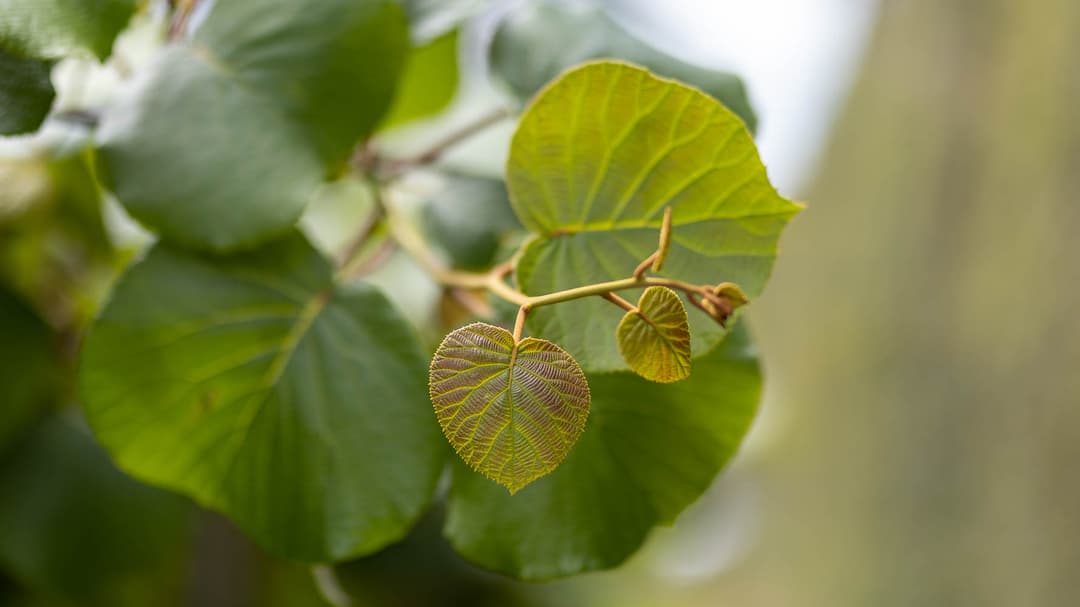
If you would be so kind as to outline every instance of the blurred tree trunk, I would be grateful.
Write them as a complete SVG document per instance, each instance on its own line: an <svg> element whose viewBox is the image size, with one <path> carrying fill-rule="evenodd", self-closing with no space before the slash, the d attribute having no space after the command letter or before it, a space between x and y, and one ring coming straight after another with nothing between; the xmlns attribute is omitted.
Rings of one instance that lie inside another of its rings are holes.
<svg viewBox="0 0 1080 607"><path fill-rule="evenodd" d="M754 313L770 373L767 406L775 407L786 431L766 469L769 537L737 583L761 605L981 605L1075 605L1080 589L1080 156L1080 3L1075 0L885 0L875 42L804 212L785 238L772 287Z"/></svg>

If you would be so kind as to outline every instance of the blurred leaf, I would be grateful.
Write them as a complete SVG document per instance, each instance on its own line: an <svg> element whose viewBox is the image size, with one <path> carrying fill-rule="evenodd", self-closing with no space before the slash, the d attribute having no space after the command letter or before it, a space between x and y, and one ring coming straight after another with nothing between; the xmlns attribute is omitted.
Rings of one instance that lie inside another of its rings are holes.
<svg viewBox="0 0 1080 607"><path fill-rule="evenodd" d="M515 211L526 228L540 235L526 244L515 275L524 292L534 295L629 276L638 263L654 252L665 206L671 206L673 231L663 275L698 284L714 284L721 279L736 282L752 295L760 294L770 273L780 232L799 207L778 194L769 181L752 140L741 120L713 99L683 85L655 77L644 70L621 63L594 63L572 70L547 89L526 109L513 140L507 170L508 186ZM614 339L597 339L595 335L614 335L618 321L609 303L594 297L538 309L528 317L532 333L560 344L590 372L627 369ZM708 352L723 338L726 330L703 313L690 317L694 356Z"/></svg>
<svg viewBox="0 0 1080 607"><path fill-rule="evenodd" d="M88 334L83 351L79 386L92 428L122 468L141 479L188 494L212 509L224 512L264 547L294 560L327 561L370 552L402 537L429 502L445 455L423 391L426 362L412 329L379 291L363 283L348 289L333 287L330 267L298 233L249 253L225 258L198 257L159 244L121 279L111 300Z"/></svg>
<svg viewBox="0 0 1080 607"><path fill-rule="evenodd" d="M640 547L650 530L658 524L670 524L685 507L698 498L735 452L756 412L762 382L757 361L745 330L738 329L714 351L697 360L694 376L674 385L658 385L628 373L590 375L592 410L587 429L572 451L555 471L512 496L460 464L455 469L444 533L456 550L473 563L524 579L540 580L617 566Z"/></svg>
<svg viewBox="0 0 1080 607"><path fill-rule="evenodd" d="M36 131L47 116L55 96L55 91L49 79L53 62L24 58L6 50L0 44L0 135L17 135Z"/></svg>
<svg viewBox="0 0 1080 607"><path fill-rule="evenodd" d="M424 211L424 226L429 236L448 253L454 267L469 269L484 269L492 266L505 234L517 230L521 230L521 226L511 207L505 184L501 180L461 175L447 175L445 186L434 195Z"/></svg>
<svg viewBox="0 0 1080 607"><path fill-rule="evenodd" d="M513 335L505 329L484 323L474 323L451 332L438 348L430 368L430 394L440 426L450 443L465 462L485 476L506 487L511 494L555 469L574 445L584 428L589 411L589 387L579 366L565 351L549 341L529 337L515 343Z"/></svg>
<svg viewBox="0 0 1080 607"><path fill-rule="evenodd" d="M242 2L217 2L203 25L196 32L193 54L210 53L202 58L230 71L238 86L250 87L284 111L290 120L297 123L326 163L341 162L363 136L369 135L390 105L408 54L407 22L399 7L390 0L325 0L309 3L286 0L246 0Z"/></svg>
<svg viewBox="0 0 1080 607"><path fill-rule="evenodd" d="M677 293L665 287L650 287L644 291L636 307L638 311L627 311L617 328L617 341L620 351L632 371L646 379L661 383L670 383L682 380L689 376L691 371L691 336L685 306Z"/></svg>
<svg viewBox="0 0 1080 607"><path fill-rule="evenodd" d="M136 0L0 0L0 44L27 56L42 58L57 58L87 50L102 61L109 56L115 37L125 28L135 9Z"/></svg>
<svg viewBox="0 0 1080 607"><path fill-rule="evenodd" d="M132 83L127 95L105 112L99 132L104 177L130 214L168 239L187 246L218 251L249 248L290 228L324 177L340 169L353 146L370 132L389 107L407 48L407 30L399 8L388 0L335 0L313 4L270 0L218 3L191 44L170 46Z"/></svg>
<svg viewBox="0 0 1080 607"><path fill-rule="evenodd" d="M37 426L0 465L0 538L0 563L18 579L38 590L79 599L80 604L118 605L140 586L146 590L141 603L132 601L126 604L144 604L149 599L160 605L177 590L182 572L179 566L188 548L192 508L186 500L137 483L115 469L84 427L68 412L53 416Z"/></svg>
<svg viewBox="0 0 1080 607"><path fill-rule="evenodd" d="M28 158L0 162L0 277L44 314L54 326L74 329L82 325L95 312L114 271L115 254L103 222L101 192L90 170L90 154L84 152L57 158Z"/></svg>
<svg viewBox="0 0 1080 607"><path fill-rule="evenodd" d="M409 56L390 110L379 127L385 129L437 114L447 107L453 99L458 87L459 74L458 59L458 30L454 29L444 35L413 49Z"/></svg>
<svg viewBox="0 0 1080 607"><path fill-rule="evenodd" d="M5 288L0 285L0 394L4 395L0 403L0 453L11 441L42 408L56 402L60 372L55 340L52 330L41 320L33 310Z"/></svg>
<svg viewBox="0 0 1080 607"><path fill-rule="evenodd" d="M615 22L603 10L556 4L548 1L531 2L512 13L497 27L489 52L491 72L522 100L527 100L567 68L591 59L616 58L639 64L662 76L675 79L696 87L723 103L746 123L752 133L756 127L756 117L750 105L743 81L732 74L696 66L671 56L638 39Z"/></svg>
<svg viewBox="0 0 1080 607"><path fill-rule="evenodd" d="M500 576L473 567L466 563L449 547L440 534L441 516L426 515L404 541L376 554L336 566L336 576L344 590L356 604L383 607L463 606L474 607L538 607L542 605L565 605L565 602L541 600L533 589Z"/></svg>

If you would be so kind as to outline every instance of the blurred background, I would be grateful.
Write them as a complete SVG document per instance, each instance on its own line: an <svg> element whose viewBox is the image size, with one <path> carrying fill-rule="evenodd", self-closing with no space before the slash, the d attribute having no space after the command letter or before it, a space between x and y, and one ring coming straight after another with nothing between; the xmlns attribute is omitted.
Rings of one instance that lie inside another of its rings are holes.
<svg viewBox="0 0 1080 607"><path fill-rule="evenodd" d="M620 569L547 584L520 584L469 568L439 540L437 511L404 544L339 569L340 589L302 567L272 560L215 515L195 514L91 461L101 456L76 422L57 421L38 430L32 441L45 446L0 470L0 605L68 605L92 586L103 604L161 604L140 599L163 578L190 605L322 605L323 594L344 590L360 605L830 606L1073 606L1080 591L1080 238L1080 49L1080 4L1073 0L671 0L607 0L605 8L624 29L679 59L743 76L758 117L758 138L765 162L783 194L809 203L786 232L770 286L749 314L767 372L764 408L739 456L703 498ZM463 85L452 110L423 129L447 129L497 102L499 91L486 80L481 59L500 20L523 2L485 2L462 31ZM457 149L449 161L481 171L499 166L510 124ZM190 555L97 558L111 545L170 545L186 537ZM113 502L79 488L92 473L136 498ZM70 495L35 495L34 474L61 476ZM169 518L175 537L161 536L161 525L138 526L143 503ZM109 88L111 75L102 71L78 85L85 96ZM97 573L137 571L102 591ZM417 141L406 129L386 143L406 150ZM81 523L94 516L115 518L108 533ZM0 337L16 341L29 324L13 322ZM59 464L73 448L87 450L77 466ZM26 141L1 141L0 152L17 151ZM123 42L135 50L144 43L134 31ZM60 576L70 588L40 591ZM54 79L83 72L61 64ZM10 308L0 318L17 319L25 310Z"/></svg>

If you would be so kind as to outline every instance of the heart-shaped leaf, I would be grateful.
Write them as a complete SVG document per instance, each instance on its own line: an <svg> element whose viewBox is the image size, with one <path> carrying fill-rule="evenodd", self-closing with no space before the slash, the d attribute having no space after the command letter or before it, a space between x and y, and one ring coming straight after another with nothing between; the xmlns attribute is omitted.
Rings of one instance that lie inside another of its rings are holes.
<svg viewBox="0 0 1080 607"><path fill-rule="evenodd" d="M734 281L755 297L762 291L773 263L780 233L799 207L778 194L769 181L753 141L741 120L713 98L682 84L657 77L643 69L623 63L595 62L570 71L541 93L524 114L513 139L507 170L507 183L513 206L524 226L538 235L524 248L516 269L517 282L527 294L536 295L625 277L655 251L665 207L672 209L670 247L661 274L700 285ZM618 319L603 300L588 298L538 309L528 317L531 332L559 343L589 371L625 370L626 366L614 341L593 339L594 332L615 333ZM712 350L727 331L705 313L690 316L694 357Z"/></svg>
<svg viewBox="0 0 1080 607"><path fill-rule="evenodd" d="M580 436L588 417L590 397L587 380L575 360L557 345L542 339L526 338L516 343L512 334L505 329L484 323L473 323L449 333L438 349L430 367L430 393L440 425L451 444L465 462L485 476L505 486L512 494L556 468Z"/></svg>
<svg viewBox="0 0 1080 607"><path fill-rule="evenodd" d="M618 346L625 360L633 371L646 379L661 383L671 383L687 378L691 369L691 336L685 306L677 293L666 287L650 287L644 291L634 311L627 311L617 329Z"/></svg>
<svg viewBox="0 0 1080 607"><path fill-rule="evenodd" d="M423 390L425 363L413 329L378 290L367 284L335 286L329 264L297 233L248 253L224 257L202 257L159 244L119 281L111 300L89 331L80 366L80 393L92 429L121 468L139 479L192 496L200 503L228 515L262 545L287 558L308 561L336 560L373 551L401 538L427 506L446 455L429 412Z"/></svg>
<svg viewBox="0 0 1080 607"><path fill-rule="evenodd" d="M587 430L559 468L512 497L464 466L455 467L444 532L454 548L470 562L519 578L542 580L617 566L636 551L656 524L671 524L679 513L702 494L736 450L754 417L761 389L761 377L753 347L742 324L714 350L695 360L695 373L685 381L669 385L655 384L628 372L590 375L592 410Z"/></svg>

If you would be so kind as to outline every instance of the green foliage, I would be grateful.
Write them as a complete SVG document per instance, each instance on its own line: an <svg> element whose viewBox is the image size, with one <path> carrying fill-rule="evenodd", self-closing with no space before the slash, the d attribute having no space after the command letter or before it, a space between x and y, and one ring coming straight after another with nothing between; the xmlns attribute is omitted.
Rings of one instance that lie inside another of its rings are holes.
<svg viewBox="0 0 1080 607"><path fill-rule="evenodd" d="M546 0L535 0L502 21L495 34L489 51L492 73L522 100L527 100L567 68L586 61L601 58L618 58L641 65L660 75L682 81L698 88L724 104L745 121L751 132L755 129L757 119L750 105L742 80L732 74L707 69L684 62L648 45L628 32L614 21L602 10L586 5L569 6Z"/></svg>
<svg viewBox="0 0 1080 607"><path fill-rule="evenodd" d="M665 206L672 208L672 238L662 275L710 285L722 279L737 283L751 296L761 293L771 268L780 232L799 207L779 195L770 184L751 137L740 119L714 100L697 91L626 64L595 63L570 71L549 87L527 108L513 140L506 177L514 208L525 227L538 235L525 248L517 267L516 281L527 294L545 293L624 276L653 251ZM594 338L594 333L579 330L584 325L603 335L614 335L618 321L605 302L591 298L537 310L530 318L530 330L563 346L588 372L626 369L615 340ZM690 318L694 357L710 351L725 336L725 329L705 315Z"/></svg>
<svg viewBox="0 0 1080 607"><path fill-rule="evenodd" d="M449 105L457 91L459 74L458 61L458 30L454 29L414 49L409 56L391 109L380 125L385 129L437 114Z"/></svg>
<svg viewBox="0 0 1080 607"><path fill-rule="evenodd" d="M483 323L474 323L450 333L439 347L431 364L430 393L440 425L451 444L465 462L482 474L506 487L512 495L529 483L555 469L574 445L584 428L589 412L589 387L578 364L562 349L544 339L528 338L519 341L507 330Z"/></svg>
<svg viewBox="0 0 1080 607"><path fill-rule="evenodd" d="M0 408L0 454L12 439L18 435L41 409L55 402L61 370L53 332L37 314L14 294L0 287L0 373L0 384L4 391L2 404Z"/></svg>
<svg viewBox="0 0 1080 607"><path fill-rule="evenodd" d="M127 211L165 238L187 246L218 251L248 248L286 231L296 221L315 189L330 172L337 171L355 143L371 132L388 107L407 52L407 31L399 8L388 0L334 0L311 5L282 0L218 3L192 43L171 45L131 86L126 97L106 111L98 135L104 178ZM167 166L167 179L158 172Z"/></svg>
<svg viewBox="0 0 1080 607"><path fill-rule="evenodd" d="M669 383L685 379L690 375L691 359L691 337L686 310L677 293L666 287L650 287L644 291L634 310L626 312L617 328L617 338L619 349L631 370L646 379L662 383Z"/></svg>
<svg viewBox="0 0 1080 607"><path fill-rule="evenodd" d="M179 566L188 548L192 510L190 504L174 495L141 485L117 470L76 416L60 413L35 426L0 463L0 537L0 564L26 583L58 595L80 600L80 604L115 605L138 594L144 603L161 604L163 588L180 586L182 571Z"/></svg>
<svg viewBox="0 0 1080 607"><path fill-rule="evenodd" d="M81 393L91 426L121 467L138 478L188 494L201 503L226 513L265 547L297 560L326 561L370 552L402 537L427 505L444 458L422 387L425 363L412 330L377 290L362 284L341 288L333 286L329 265L297 234L250 253L224 258L199 257L159 245L123 277L87 338L82 358Z"/></svg>
<svg viewBox="0 0 1080 607"><path fill-rule="evenodd" d="M36 131L47 115L55 97L55 92L50 80L50 74L53 62L45 60L27 59L7 50L0 43L0 135L16 135Z"/></svg>
<svg viewBox="0 0 1080 607"><path fill-rule="evenodd" d="M736 450L756 411L762 381L746 327L730 326L737 309L762 293L781 231L798 209L771 186L750 134L754 119L738 78L686 64L640 43L603 13L534 2L500 24L490 54L490 71L522 98L534 96L513 134L505 180L462 175L438 162L450 145L507 114L500 110L414 157L394 157L392 128L443 113L458 92L460 21L484 1L372 0L216 2L197 30L184 31L186 3L177 4L168 39L100 111L92 152L37 155L0 163L0 380L5 388L0 437L13 459L0 461L0 489L18 498L0 502L1 564L21 581L110 602L113 581L182 553L176 540L188 512L185 502L133 479L175 492L228 517L261 546L289 560L326 563L369 554L402 539L428 508L450 453L439 429L456 452L443 533L466 560L512 576L543 579L616 566L700 495ZM49 64L22 60L89 51L103 58L134 9L130 2L0 1L0 46L16 54L0 56L4 132L32 132L50 109ZM103 187L159 240L146 251L118 250L113 241L123 218L105 224ZM70 417L34 419L77 400L104 452ZM453 321L435 319L435 297L464 309ZM429 364L419 339L447 334ZM104 547L100 562L79 571L90 545ZM642 65L595 61L555 75L583 60L613 55ZM58 550L54 532L76 537L69 554ZM440 173L426 190L420 167ZM401 267L431 278L411 282ZM63 485L34 482L54 473ZM408 321L390 301L408 304Z"/></svg>
<svg viewBox="0 0 1080 607"><path fill-rule="evenodd" d="M91 158L88 153L81 152L57 157L32 157L0 161L0 283L6 284L57 326L83 326L95 312L113 270L115 250L107 235L102 216L103 200L90 168Z"/></svg>
<svg viewBox="0 0 1080 607"><path fill-rule="evenodd" d="M110 54L114 39L126 25L135 10L136 0L0 0L0 45L26 56L44 58L56 58L68 55L88 52L99 59L104 59Z"/></svg>
<svg viewBox="0 0 1080 607"><path fill-rule="evenodd" d="M590 420L580 440L558 469L512 496L462 465L455 468L445 532L452 545L470 561L515 577L538 580L618 566L641 545L650 530L657 524L668 524L703 492L734 453L755 414L761 383L756 356L744 330L738 329L714 351L696 361L695 373L686 381L670 385L652 383L629 373L589 375L592 397Z"/></svg>

